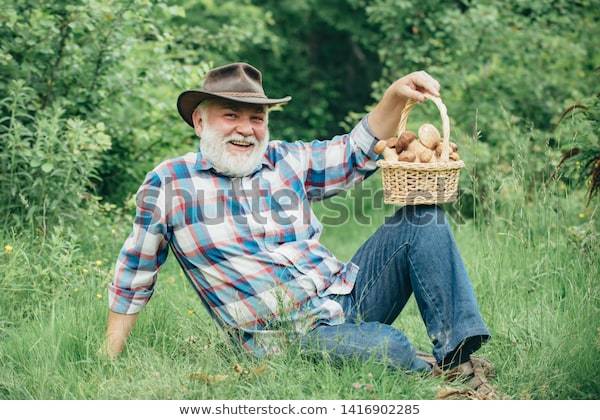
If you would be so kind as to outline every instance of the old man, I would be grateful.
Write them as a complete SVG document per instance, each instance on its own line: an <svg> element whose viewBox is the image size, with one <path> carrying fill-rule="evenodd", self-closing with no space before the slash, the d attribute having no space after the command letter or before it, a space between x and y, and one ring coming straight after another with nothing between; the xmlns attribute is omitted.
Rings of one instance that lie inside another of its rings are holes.
<svg viewBox="0 0 600 420"><path fill-rule="evenodd" d="M177 103L180 115L200 138L199 150L161 163L147 175L137 194L137 209L132 233L122 247L109 293L109 315L105 350L112 358L120 353L141 309L151 298L159 270L170 248L211 317L243 348L259 357L280 350L277 338L282 329L296 334L298 344L307 351L325 351L339 358L376 358L399 370L461 374L476 387L489 387L483 375L490 367L472 355L490 336L480 314L470 281L442 209L432 205L401 207L363 244L349 262L339 261L319 240L323 228L312 211L310 202L325 199L354 186L376 172L378 155L373 149L378 140L393 136L406 100L424 101L426 95L439 96L440 84L424 71L414 72L393 82L373 110L348 133L329 140L311 142L270 140L268 125L270 106L287 103L291 98L268 98L263 91L261 72L247 63L234 63L210 70L201 89L182 92ZM433 355L419 354L401 331L391 325L413 293L433 346Z"/></svg>

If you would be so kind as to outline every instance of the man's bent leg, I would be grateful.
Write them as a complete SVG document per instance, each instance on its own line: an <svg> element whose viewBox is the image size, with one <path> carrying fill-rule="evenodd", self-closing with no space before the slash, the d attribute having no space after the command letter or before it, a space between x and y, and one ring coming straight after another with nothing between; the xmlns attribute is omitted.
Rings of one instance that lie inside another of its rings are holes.
<svg viewBox="0 0 600 420"><path fill-rule="evenodd" d="M434 355L438 363L455 365L465 360L489 338L489 332L481 317L470 281L443 210L435 205L402 207L364 243L351 260L361 267L352 293L356 306L354 313L367 322L377 321L391 324L403 308L410 295L414 291L418 306L434 346Z"/></svg>
<svg viewBox="0 0 600 420"><path fill-rule="evenodd" d="M387 349L388 359L393 365L413 370L426 370L424 363L415 357L415 350L402 332L386 324L392 324L413 292L434 347L434 355L440 364L457 364L465 360L489 337L489 333L480 315L470 282L443 211L438 206L408 206L400 209L363 244L352 259L360 268L355 286L350 295L333 296L344 308L347 323L339 326L319 326L301 342L305 348L317 341L323 350L342 356L380 357L382 345Z"/></svg>
<svg viewBox="0 0 600 420"><path fill-rule="evenodd" d="M406 336L399 330L390 325L396 318L407 302L412 292L407 252L412 233L407 229L398 229L397 226L384 224L361 247L352 259L360 268L352 294L331 296L342 305L346 318L346 324L334 326L320 326L307 335L302 342L304 349L315 347L336 357L357 357L363 359L371 357L384 361L392 367L415 371L428 371L432 368L428 363L416 357L416 351Z"/></svg>
<svg viewBox="0 0 600 420"><path fill-rule="evenodd" d="M325 351L332 356L340 358L358 358L364 360L371 358L384 362L394 368L415 371L430 371L431 365L416 357L416 351L406 336L399 330L390 325L401 311L412 293L409 278L410 274L405 259L409 235L391 231L385 224L372 236L363 245L352 259L360 268L353 292L348 295L335 295L330 297L342 305L346 318L346 323L334 326L320 325L300 340L303 350ZM365 299L369 295L368 304L357 304L354 298Z"/></svg>

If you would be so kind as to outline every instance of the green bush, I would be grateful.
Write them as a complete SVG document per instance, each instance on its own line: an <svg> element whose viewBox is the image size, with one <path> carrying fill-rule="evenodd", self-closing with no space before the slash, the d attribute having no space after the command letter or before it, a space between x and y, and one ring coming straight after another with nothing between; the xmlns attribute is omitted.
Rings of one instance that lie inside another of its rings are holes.
<svg viewBox="0 0 600 420"><path fill-rule="evenodd" d="M557 168L557 174L561 175L561 179L579 186L585 186L588 191L588 205L593 197L600 191L600 93L570 107L562 114L557 136L561 141L562 157Z"/></svg>
<svg viewBox="0 0 600 420"><path fill-rule="evenodd" d="M10 87L9 96L0 102L0 110L7 115L0 126L0 216L4 225L41 227L45 230L48 224L62 220L77 220L83 200L89 196L88 190L96 176L101 154L110 147L110 138L106 135L104 126L101 122L94 125L75 118L64 119L62 108L55 106L33 117L27 112L27 106L32 96L32 90L24 86L23 81L16 81Z"/></svg>

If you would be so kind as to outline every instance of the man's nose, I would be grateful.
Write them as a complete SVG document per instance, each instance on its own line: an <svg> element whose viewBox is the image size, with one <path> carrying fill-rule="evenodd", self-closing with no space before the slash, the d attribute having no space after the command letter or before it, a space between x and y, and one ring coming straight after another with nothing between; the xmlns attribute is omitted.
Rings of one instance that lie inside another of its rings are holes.
<svg viewBox="0 0 600 420"><path fill-rule="evenodd" d="M237 127L237 132L241 135L245 136L249 136L253 135L253 131L249 119L244 119L239 122L239 123Z"/></svg>

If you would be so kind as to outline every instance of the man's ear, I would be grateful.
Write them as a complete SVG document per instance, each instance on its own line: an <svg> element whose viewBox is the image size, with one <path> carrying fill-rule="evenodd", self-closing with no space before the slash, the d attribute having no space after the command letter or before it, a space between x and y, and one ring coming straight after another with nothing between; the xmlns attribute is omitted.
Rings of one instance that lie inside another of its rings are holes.
<svg viewBox="0 0 600 420"><path fill-rule="evenodd" d="M192 121L194 125L194 129L197 136L199 137L202 131L202 124L201 113L199 109L195 109L193 113L192 114Z"/></svg>

